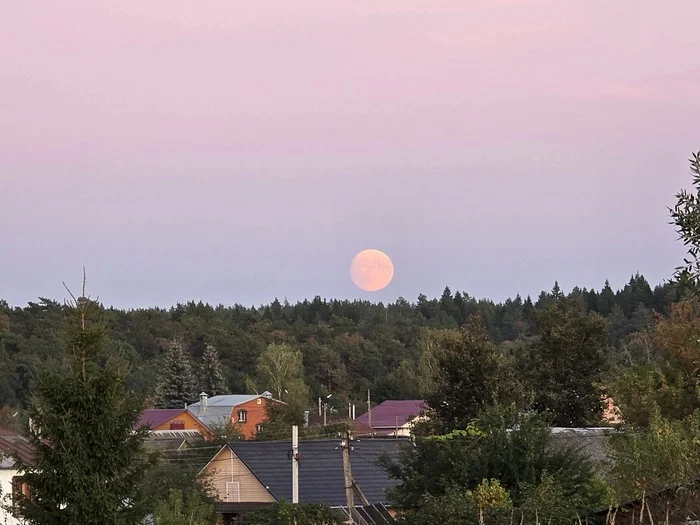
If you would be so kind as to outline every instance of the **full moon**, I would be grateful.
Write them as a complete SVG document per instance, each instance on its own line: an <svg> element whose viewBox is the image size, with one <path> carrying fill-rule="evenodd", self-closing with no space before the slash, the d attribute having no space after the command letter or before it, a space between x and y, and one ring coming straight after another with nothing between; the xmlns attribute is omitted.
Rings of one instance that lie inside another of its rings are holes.
<svg viewBox="0 0 700 525"><path fill-rule="evenodd" d="M367 249L357 254L353 259L350 268L350 275L353 282L362 290L372 292L380 290L384 288L391 282L394 272L393 264L390 258L384 252L374 249Z"/></svg>

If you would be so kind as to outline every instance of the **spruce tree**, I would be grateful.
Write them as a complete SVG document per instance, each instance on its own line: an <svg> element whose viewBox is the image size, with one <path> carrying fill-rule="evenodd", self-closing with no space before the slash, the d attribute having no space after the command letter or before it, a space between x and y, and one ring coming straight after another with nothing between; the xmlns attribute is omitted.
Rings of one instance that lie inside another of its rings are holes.
<svg viewBox="0 0 700 525"><path fill-rule="evenodd" d="M119 524L128 525L141 523L149 510L142 481L150 462L143 448L145 430L132 431L143 408L143 400L127 388L127 369L123 362L113 356L105 356L101 350L106 337L105 329L98 323L90 321L98 310L96 304L84 296L67 307L74 318L68 330L67 350L62 365L45 366L39 370L29 411L30 420L29 437L35 452L33 464L19 464L31 492L31 498L20 495L14 512L27 524L40 525L80 524L85 525Z"/></svg>
<svg viewBox="0 0 700 525"><path fill-rule="evenodd" d="M226 382L216 348L208 343L202 357L202 363L200 373L200 387L201 391L206 393L211 396L220 395L228 393Z"/></svg>
<svg viewBox="0 0 700 525"><path fill-rule="evenodd" d="M180 341L172 341L165 356L161 374L156 387L154 405L161 409L184 408L188 404L193 402L196 397L194 377L188 356Z"/></svg>

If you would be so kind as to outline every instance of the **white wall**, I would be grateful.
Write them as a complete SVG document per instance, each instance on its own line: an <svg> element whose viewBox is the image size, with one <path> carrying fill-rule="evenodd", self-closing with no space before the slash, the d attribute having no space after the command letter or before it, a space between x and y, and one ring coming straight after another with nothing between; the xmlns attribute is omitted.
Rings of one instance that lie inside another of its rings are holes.
<svg viewBox="0 0 700 525"><path fill-rule="evenodd" d="M10 468L0 468L0 487L2 494L2 502L0 503L0 525L20 525L19 521L15 519L1 507L6 502L11 504L12 484L12 478L18 474L18 471Z"/></svg>

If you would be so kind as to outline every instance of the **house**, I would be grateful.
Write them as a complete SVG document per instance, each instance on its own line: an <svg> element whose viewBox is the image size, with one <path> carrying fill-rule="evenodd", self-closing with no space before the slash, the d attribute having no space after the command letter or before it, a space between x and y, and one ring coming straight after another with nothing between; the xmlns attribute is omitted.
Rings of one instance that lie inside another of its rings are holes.
<svg viewBox="0 0 700 525"><path fill-rule="evenodd" d="M206 438L210 436L211 432L190 410L184 409L150 409L143 411L135 428L148 427L151 431L152 436L161 436L165 438L180 437L180 435L193 437L202 436Z"/></svg>
<svg viewBox="0 0 700 525"><path fill-rule="evenodd" d="M2 499L0 499L0 523L8 525L18 525L22 523L3 508L4 504L10 504L19 490L27 496L29 487L23 481L22 474L15 465L16 458L27 464L32 464L34 456L33 450L27 438L21 435L6 429L0 428L0 491Z"/></svg>
<svg viewBox="0 0 700 525"><path fill-rule="evenodd" d="M211 484L218 512L223 515L225 523L233 523L246 511L267 506L281 500L292 501L292 461L289 441L241 441L227 443L200 472L199 476L206 477ZM346 505L345 482L342 455L339 438L326 440L304 441L299 442L299 502L322 504L340 509ZM397 484L378 464L378 459L384 454L395 458L401 446L408 442L404 439L387 438L383 439L358 439L353 441L350 457L352 474L357 486L370 505L383 505L387 503L386 490Z"/></svg>
<svg viewBox="0 0 700 525"><path fill-rule="evenodd" d="M200 401L189 406L190 412L196 416L201 423L208 427L230 424L241 432L244 439L253 439L268 417L268 408L274 404L282 404L283 402L272 399L272 395L268 392L258 395L219 395L209 398L206 393L200 394Z"/></svg>
<svg viewBox="0 0 700 525"><path fill-rule="evenodd" d="M375 407L371 409L371 417L369 412L363 414L356 419L356 422L371 428L373 433L393 436L394 437L407 437L411 435L411 429L414 424L421 419L421 414L426 408L425 402L421 400L386 400Z"/></svg>

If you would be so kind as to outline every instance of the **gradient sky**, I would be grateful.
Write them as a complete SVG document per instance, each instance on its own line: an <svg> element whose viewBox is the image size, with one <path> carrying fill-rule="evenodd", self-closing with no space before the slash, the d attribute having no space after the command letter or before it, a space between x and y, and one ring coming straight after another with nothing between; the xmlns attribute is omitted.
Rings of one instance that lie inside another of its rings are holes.
<svg viewBox="0 0 700 525"><path fill-rule="evenodd" d="M276 297L292 300L315 296L385 300L439 294L444 286L499 300L516 293L535 294L558 279L565 291L576 285L600 288L606 277L619 288L638 270L655 283L669 277L684 254L665 211L679 188L689 186L688 154L700 147L700 1L680 0L663 4L649 0L382 0L265 2L230 0L22 0L0 0L0 296L17 306L41 296L63 299L62 280L78 288L82 264L87 267L89 291L106 303L124 307L171 304L191 299L220 303L260 304ZM364 248L382 249L394 259L395 281L375 295L356 290L347 273L353 256Z"/></svg>

